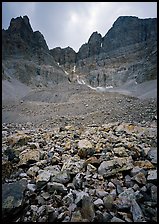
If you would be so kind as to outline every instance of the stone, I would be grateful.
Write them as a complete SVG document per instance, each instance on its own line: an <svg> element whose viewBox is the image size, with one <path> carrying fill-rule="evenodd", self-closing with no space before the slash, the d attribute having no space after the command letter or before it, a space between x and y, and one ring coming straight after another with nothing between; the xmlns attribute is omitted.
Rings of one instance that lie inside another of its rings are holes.
<svg viewBox="0 0 159 224"><path fill-rule="evenodd" d="M75 204L78 204L76 205L80 204L83 199L84 196L89 197L89 194L83 191L76 191L75 194L76 192Z"/></svg>
<svg viewBox="0 0 159 224"><path fill-rule="evenodd" d="M122 186L119 184L116 185L116 190L117 194L119 194L123 192L124 191Z"/></svg>
<svg viewBox="0 0 159 224"><path fill-rule="evenodd" d="M103 222L110 222L110 221L112 217L113 216L109 213L105 211L103 213Z"/></svg>
<svg viewBox="0 0 159 224"><path fill-rule="evenodd" d="M35 165L35 166L30 167L27 171L27 175L34 177L36 176L40 168L39 167Z"/></svg>
<svg viewBox="0 0 159 224"><path fill-rule="evenodd" d="M111 209L112 208L114 199L112 195L108 194L110 195L105 196L103 199L104 205L106 209Z"/></svg>
<svg viewBox="0 0 159 224"><path fill-rule="evenodd" d="M84 179L84 177L83 173L77 173L75 177L74 177L72 182L74 185L76 190L77 189L81 189L82 188L82 184Z"/></svg>
<svg viewBox="0 0 159 224"><path fill-rule="evenodd" d="M98 222L103 222L103 214L99 209L98 211L97 209L96 214L94 221L95 223Z"/></svg>
<svg viewBox="0 0 159 224"><path fill-rule="evenodd" d="M100 207L98 206L104 205L103 200L98 198L98 199L93 202L95 206Z"/></svg>
<svg viewBox="0 0 159 224"><path fill-rule="evenodd" d="M46 203L44 198L40 195L39 194L36 198L36 199L38 203L38 205L44 205Z"/></svg>
<svg viewBox="0 0 159 224"><path fill-rule="evenodd" d="M42 205L38 208L37 213L39 216L44 216L47 206L46 205Z"/></svg>
<svg viewBox="0 0 159 224"><path fill-rule="evenodd" d="M114 148L113 150L116 156L123 157L128 156L128 153L127 153L125 148L123 147L116 147L118 148Z"/></svg>
<svg viewBox="0 0 159 224"><path fill-rule="evenodd" d="M136 222L144 222L145 220L145 218L142 211L140 207L134 198L133 200L132 198L132 204L130 210L132 214L133 218L133 221Z"/></svg>
<svg viewBox="0 0 159 224"><path fill-rule="evenodd" d="M97 197L103 198L104 197L108 194L105 190L101 189L96 189L96 193Z"/></svg>
<svg viewBox="0 0 159 224"><path fill-rule="evenodd" d="M116 129L117 133L119 131L124 131L128 134L137 133L143 132L145 129L146 128L142 127L128 123L124 123L123 121L123 123L119 125Z"/></svg>
<svg viewBox="0 0 159 224"><path fill-rule="evenodd" d="M14 170L14 168L13 164L9 161L2 160L2 181L6 179L4 178L8 178Z"/></svg>
<svg viewBox="0 0 159 224"><path fill-rule="evenodd" d="M17 155L16 154L16 153L13 148L8 147L4 152L5 155L8 156L8 161L15 162L15 163L19 162L19 159Z"/></svg>
<svg viewBox="0 0 159 224"><path fill-rule="evenodd" d="M35 192L37 188L36 184L32 184L28 183L27 186L28 190L32 191L30 192Z"/></svg>
<svg viewBox="0 0 159 224"><path fill-rule="evenodd" d="M157 170L149 170L148 173L147 180L150 181L156 181L157 179Z"/></svg>
<svg viewBox="0 0 159 224"><path fill-rule="evenodd" d="M8 141L11 146L13 146L17 145L22 146L26 144L30 139L31 141L31 137L23 132L19 132L17 133L12 135L8 137Z"/></svg>
<svg viewBox="0 0 159 224"><path fill-rule="evenodd" d="M50 194L48 192L44 192L40 195L46 200L48 200L50 198Z"/></svg>
<svg viewBox="0 0 159 224"><path fill-rule="evenodd" d="M138 166L137 166L133 167L133 168L130 172L131 176L133 176L139 173L140 172L145 172L143 168Z"/></svg>
<svg viewBox="0 0 159 224"><path fill-rule="evenodd" d="M60 193L67 194L67 189L63 184L55 182L50 182L48 183L47 184L47 189L50 194L55 192L56 191Z"/></svg>
<svg viewBox="0 0 159 224"><path fill-rule="evenodd" d="M117 195L117 193L116 189L112 189L110 192L110 195L115 199Z"/></svg>
<svg viewBox="0 0 159 224"><path fill-rule="evenodd" d="M39 149L26 149L19 154L19 158L20 160L18 164L19 166L27 164L32 162L36 162L40 160L40 153Z"/></svg>
<svg viewBox="0 0 159 224"><path fill-rule="evenodd" d="M81 139L83 140L79 140L78 145L79 151L78 149L78 154L80 157L81 158L86 158L87 156L91 156L95 153L95 149L93 149L93 147L91 143L91 142L86 139Z"/></svg>
<svg viewBox="0 0 159 224"><path fill-rule="evenodd" d="M100 163L99 159L96 158L98 157L93 156L91 157L89 157L89 158L85 160L85 165L91 164L94 165L98 165Z"/></svg>
<svg viewBox="0 0 159 224"><path fill-rule="evenodd" d="M146 160L145 161L139 160L140 161L136 161L135 160L134 165L139 167L141 168L148 169L154 168L154 166L150 161Z"/></svg>
<svg viewBox="0 0 159 224"><path fill-rule="evenodd" d="M49 171L51 175L51 177L56 176L59 172L60 174L61 168L59 165L48 165L50 166L45 166L44 169L45 171Z"/></svg>
<svg viewBox="0 0 159 224"><path fill-rule="evenodd" d="M71 178L68 172L66 171L61 171L59 172L53 176L51 178L51 182L56 182L64 184L69 182Z"/></svg>
<svg viewBox="0 0 159 224"><path fill-rule="evenodd" d="M79 140L78 145L79 148L81 149L85 148L86 149L91 149L92 147L92 145L90 141L86 139L81 139L83 140Z"/></svg>
<svg viewBox="0 0 159 224"><path fill-rule="evenodd" d="M45 171L41 170L41 171L37 177L36 178L36 184L37 188L40 188L47 184L48 181L49 183L50 177L51 175L49 171Z"/></svg>
<svg viewBox="0 0 159 224"><path fill-rule="evenodd" d="M125 186L128 187L132 187L133 185L131 178L129 175L126 175L125 178Z"/></svg>
<svg viewBox="0 0 159 224"><path fill-rule="evenodd" d="M83 219L80 211L78 210L72 213L71 222L76 222L74 223L79 222L83 222Z"/></svg>
<svg viewBox="0 0 159 224"><path fill-rule="evenodd" d="M25 203L24 198L24 192L26 188L27 185L27 181L22 179L21 180L14 183L6 183L2 184L2 214L3 220L8 221L13 221L13 219L21 210L22 212L23 207Z"/></svg>
<svg viewBox="0 0 159 224"><path fill-rule="evenodd" d="M27 174L23 172L19 174L19 177L24 178L26 177L27 179Z"/></svg>
<svg viewBox="0 0 159 224"><path fill-rule="evenodd" d="M157 148L151 148L148 153L148 155L147 155L150 160L151 158L151 162L154 164L157 164Z"/></svg>
<svg viewBox="0 0 159 224"><path fill-rule="evenodd" d="M84 160L80 159L80 157L79 156L75 156L67 159L63 162L63 167L62 165L61 171L65 171L64 170L68 172L68 173L73 175L78 173L82 171L84 166Z"/></svg>
<svg viewBox="0 0 159 224"><path fill-rule="evenodd" d="M130 213L120 212L118 212L119 215L123 217L123 219L127 222L132 222L131 215Z"/></svg>
<svg viewBox="0 0 159 224"><path fill-rule="evenodd" d="M152 201L156 202L157 204L157 186L153 185L152 187L151 185L151 195Z"/></svg>
<svg viewBox="0 0 159 224"><path fill-rule="evenodd" d="M141 172L137 173L135 176L134 175L132 179L136 181L138 183L144 185L146 184L146 179L145 175Z"/></svg>
<svg viewBox="0 0 159 224"><path fill-rule="evenodd" d="M38 208L38 206L36 205L31 205L30 207L32 211L37 212Z"/></svg>
<svg viewBox="0 0 159 224"><path fill-rule="evenodd" d="M65 196L63 197L63 201L66 206L68 206L72 204L73 204L74 200L73 194L71 192L69 193Z"/></svg>
<svg viewBox="0 0 159 224"><path fill-rule="evenodd" d="M98 173L104 176L105 177L107 177L118 173L119 172L132 169L133 167L133 163L132 163L133 161L131 157L122 157L118 158L115 158L111 160L107 161L103 161L98 168Z"/></svg>
<svg viewBox="0 0 159 224"><path fill-rule="evenodd" d="M108 188L109 186L109 189L115 189L116 188L114 184L115 183L109 182L107 185Z"/></svg>
<svg viewBox="0 0 159 224"><path fill-rule="evenodd" d="M94 220L95 216L95 212L93 203L89 196L85 195L84 195L82 199L82 203L81 212L83 218L89 220L89 222L92 222Z"/></svg>
<svg viewBox="0 0 159 224"><path fill-rule="evenodd" d="M125 222L125 221L119 218L114 216L111 220L111 222Z"/></svg>
<svg viewBox="0 0 159 224"><path fill-rule="evenodd" d="M127 189L118 195L118 197L114 202L115 206L119 209L122 210L130 208L132 201L132 199L136 199L134 191L132 188L129 188Z"/></svg>
<svg viewBox="0 0 159 224"><path fill-rule="evenodd" d="M91 173L95 173L97 169L96 167L91 164L88 164L87 167L87 172Z"/></svg>

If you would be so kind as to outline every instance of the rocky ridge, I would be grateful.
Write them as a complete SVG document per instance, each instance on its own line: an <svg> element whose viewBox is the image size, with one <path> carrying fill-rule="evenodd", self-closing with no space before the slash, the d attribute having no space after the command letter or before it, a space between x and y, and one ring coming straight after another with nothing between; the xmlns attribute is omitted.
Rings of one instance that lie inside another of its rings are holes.
<svg viewBox="0 0 159 224"><path fill-rule="evenodd" d="M30 19L26 16L14 18L11 20L9 28L6 30L2 29L2 76L3 80L6 80L12 83L13 79L16 79L24 84L28 86L34 87L47 86L51 86L60 82L67 82L68 80L64 71L60 68L51 55L46 42L43 35L38 31L33 32L29 20Z"/></svg>
<svg viewBox="0 0 159 224"><path fill-rule="evenodd" d="M120 86L134 77L139 84L145 81L156 79L157 75L156 62L157 64L157 21L155 18L151 19L140 19L136 17L132 16L120 16L114 23L112 27L106 34L103 38L100 33L94 32L90 37L87 43L83 44L80 48L75 57L75 52L72 48L70 52L66 49L61 49L57 48L50 50L51 53L57 62L61 64L66 70L70 74L74 74L74 76L79 76L83 78L86 82L93 86L107 86L111 85L116 86ZM74 72L74 65L77 68ZM67 59L71 57L71 61ZM67 62L71 62L71 64Z"/></svg>

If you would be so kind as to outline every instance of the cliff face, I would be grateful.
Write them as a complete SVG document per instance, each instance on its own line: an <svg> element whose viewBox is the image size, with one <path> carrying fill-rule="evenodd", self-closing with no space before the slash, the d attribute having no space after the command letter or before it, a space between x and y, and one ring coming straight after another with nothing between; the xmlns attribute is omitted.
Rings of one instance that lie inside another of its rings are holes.
<svg viewBox="0 0 159 224"><path fill-rule="evenodd" d="M68 66L69 61L65 58L65 60L62 60L63 55L65 55L66 49L61 49L58 53L58 58L55 60L59 63L71 74L74 66L76 66L76 70L73 75L81 77L86 80L85 81L94 86L102 86L109 85L118 86L122 84L130 79L134 79L138 82L141 83L148 80L156 79L157 75L157 19L140 19L136 17L132 16L120 16L114 23L112 27L106 34L103 38L98 32L94 32L90 37L87 43L83 44L77 53L68 52L67 50L67 58L72 58L70 66ZM53 48L52 52L56 52ZM72 53L73 53L74 57L72 57Z"/></svg>
<svg viewBox="0 0 159 224"><path fill-rule="evenodd" d="M96 32L94 32L90 37L88 41L89 42L81 46L81 48L80 48L78 53L77 54L77 61L82 59L90 57L94 55L98 55L100 52L102 40L102 38L101 34L100 34Z"/></svg>
<svg viewBox="0 0 159 224"><path fill-rule="evenodd" d="M82 45L77 53L72 48L68 47L63 49L59 47L49 50L43 35L38 31L33 31L27 16L19 17L11 20L9 28L6 30L2 30L2 78L9 80L16 78L27 85L40 86L46 86L59 83L60 82L69 82L66 73L69 73L69 79L76 80L77 78L84 79L87 84L94 86L119 86L132 79L139 83L157 78L157 19L141 19L131 16L122 16L117 19L103 38L100 33L96 32L93 33L88 40L88 42Z"/></svg>
<svg viewBox="0 0 159 224"><path fill-rule="evenodd" d="M19 80L23 83L28 85L39 86L46 86L48 85L57 84L62 81L67 81L65 74L61 68L59 67L50 53L46 42L43 35L38 31L33 32L28 17L24 16L25 17L18 17L11 20L9 28L6 30L2 30L2 75L3 79L11 80L11 79L15 78Z"/></svg>
<svg viewBox="0 0 159 224"><path fill-rule="evenodd" d="M103 38L103 43L102 47L101 52L106 52L110 51L115 50L118 48L123 47L134 44L139 43L150 40L157 40L157 23L156 19L138 19L137 17L127 16L120 16L114 23L112 27L108 32Z"/></svg>
<svg viewBox="0 0 159 224"><path fill-rule="evenodd" d="M55 48L51 50L50 51L51 55L54 57L55 61L61 65L65 65L65 67L70 68L72 67L72 63L73 65L76 61L76 53L72 48L68 47L63 49L59 47Z"/></svg>
<svg viewBox="0 0 159 224"><path fill-rule="evenodd" d="M43 56L45 55L43 54L49 53L49 50L45 40L42 34L38 31L33 32L33 31L30 24L29 19L27 16L22 17L13 18L10 23L8 30L3 30L2 33L2 43L3 41L2 50L2 54L3 58L6 58L16 56L29 56L36 54L34 53L40 49Z"/></svg>

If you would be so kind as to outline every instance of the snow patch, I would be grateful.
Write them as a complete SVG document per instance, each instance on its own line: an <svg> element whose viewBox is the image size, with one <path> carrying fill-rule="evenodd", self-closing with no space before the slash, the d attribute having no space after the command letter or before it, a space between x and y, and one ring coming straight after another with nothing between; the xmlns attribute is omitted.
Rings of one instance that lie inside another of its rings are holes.
<svg viewBox="0 0 159 224"><path fill-rule="evenodd" d="M69 74L66 70L65 72L64 70L65 74L69 75Z"/></svg>
<svg viewBox="0 0 159 224"><path fill-rule="evenodd" d="M74 65L73 71L75 74L76 66L76 65Z"/></svg>
<svg viewBox="0 0 159 224"><path fill-rule="evenodd" d="M85 85L91 89L96 90L98 92L103 92L107 90L105 89L111 89L114 87L112 86L103 87L97 86L99 87L93 87L85 83L85 82L82 78L80 81L78 76L77 75L77 80L78 84L80 84L81 86L81 84Z"/></svg>

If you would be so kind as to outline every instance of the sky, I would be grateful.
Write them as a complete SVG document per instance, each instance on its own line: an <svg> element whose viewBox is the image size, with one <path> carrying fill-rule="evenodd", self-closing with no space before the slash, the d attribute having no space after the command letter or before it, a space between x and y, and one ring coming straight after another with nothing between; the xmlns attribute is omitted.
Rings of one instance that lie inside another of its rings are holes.
<svg viewBox="0 0 159 224"><path fill-rule="evenodd" d="M87 43L89 38L93 32L97 32L104 36L108 31L119 16L136 16L141 19L146 18L157 18L157 2L2 2L2 29L8 29L11 19L21 16L27 15L29 18L31 26L34 31L40 31L43 35L50 50L51 49L57 47L65 48L69 46L73 48L77 53L82 44Z"/></svg>

